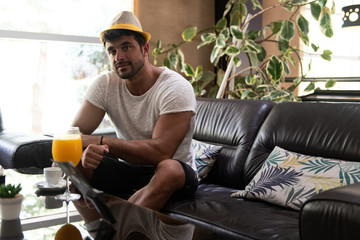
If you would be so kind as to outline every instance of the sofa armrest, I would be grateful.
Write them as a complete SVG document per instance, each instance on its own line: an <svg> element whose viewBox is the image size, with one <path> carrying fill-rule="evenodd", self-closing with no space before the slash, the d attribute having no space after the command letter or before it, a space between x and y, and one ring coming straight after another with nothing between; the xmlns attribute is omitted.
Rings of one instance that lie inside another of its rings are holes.
<svg viewBox="0 0 360 240"><path fill-rule="evenodd" d="M301 239L309 240L310 239L325 239L329 240L334 239L359 239L360 233L360 183L358 183L328 190L316 195L307 201L302 207L300 211L300 216L299 223Z"/></svg>
<svg viewBox="0 0 360 240"><path fill-rule="evenodd" d="M46 167L51 166L52 160L51 162L52 155L51 153L52 139L51 137L33 133L27 133L7 131L0 131L0 164L3 168L7 168L16 169L20 172L25 173L42 173L42 168Z"/></svg>

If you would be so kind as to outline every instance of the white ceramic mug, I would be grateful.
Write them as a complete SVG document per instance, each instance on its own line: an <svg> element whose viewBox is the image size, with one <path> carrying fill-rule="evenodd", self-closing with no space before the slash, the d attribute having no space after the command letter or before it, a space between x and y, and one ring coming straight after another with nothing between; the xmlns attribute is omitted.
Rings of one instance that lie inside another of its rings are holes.
<svg viewBox="0 0 360 240"><path fill-rule="evenodd" d="M62 178L62 171L60 167L46 167L48 168L44 168L44 172L45 178L46 181L49 186L56 185L59 183Z"/></svg>

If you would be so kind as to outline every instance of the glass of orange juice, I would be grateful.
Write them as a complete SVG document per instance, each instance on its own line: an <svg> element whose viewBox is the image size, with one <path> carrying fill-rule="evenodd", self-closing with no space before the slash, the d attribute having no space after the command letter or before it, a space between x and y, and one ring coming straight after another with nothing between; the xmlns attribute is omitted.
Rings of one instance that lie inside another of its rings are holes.
<svg viewBox="0 0 360 240"><path fill-rule="evenodd" d="M82 154L82 144L81 139L80 132L78 127L71 127L64 131L65 132L56 133L53 138L52 147L52 152L53 158L55 162L71 162L75 167L80 162ZM66 189L65 193L56 197L56 198L67 202L77 200L80 198L80 194L71 193L69 190L68 177L66 177Z"/></svg>

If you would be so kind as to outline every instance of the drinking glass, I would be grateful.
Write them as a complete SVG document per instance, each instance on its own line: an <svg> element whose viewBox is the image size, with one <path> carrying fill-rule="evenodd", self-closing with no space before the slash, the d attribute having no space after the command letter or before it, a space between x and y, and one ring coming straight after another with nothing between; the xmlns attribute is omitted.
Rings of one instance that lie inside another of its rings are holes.
<svg viewBox="0 0 360 240"><path fill-rule="evenodd" d="M82 144L81 139L80 132L78 127L71 127L62 132L54 134L52 145L52 152L53 158L55 162L71 162L75 167L80 162L82 154ZM68 177L66 175L66 189L64 194L56 196L56 198L67 202L72 201L78 200L80 198L80 194L71 193L69 189Z"/></svg>

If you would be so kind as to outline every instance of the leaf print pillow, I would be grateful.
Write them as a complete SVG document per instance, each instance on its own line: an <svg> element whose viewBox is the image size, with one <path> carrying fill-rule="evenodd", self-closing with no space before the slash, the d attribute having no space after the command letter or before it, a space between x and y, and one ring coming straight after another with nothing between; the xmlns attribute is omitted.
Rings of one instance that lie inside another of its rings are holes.
<svg viewBox="0 0 360 240"><path fill-rule="evenodd" d="M197 168L198 174L198 180L199 182L207 176L211 169L211 168L215 161L218 154L222 147L222 146L213 145L195 140L193 138L192 142L192 146L195 159L195 163Z"/></svg>
<svg viewBox="0 0 360 240"><path fill-rule="evenodd" d="M259 199L278 205L287 207L299 210L306 200L314 195L326 190L358 182L360 181L360 163L356 162L343 161L332 159L328 159L320 157L308 156L288 151L276 146L264 163L262 167L245 189L232 194L232 197L252 198Z"/></svg>

